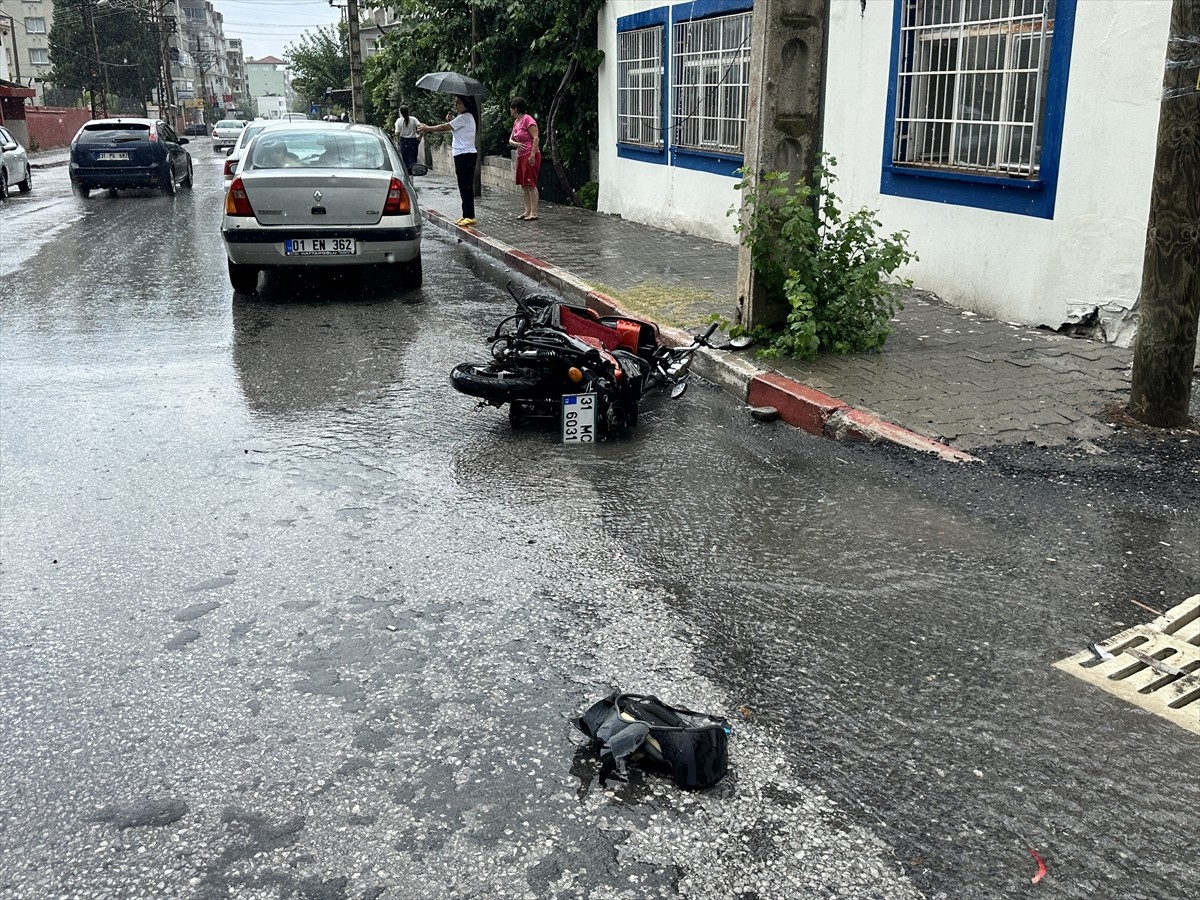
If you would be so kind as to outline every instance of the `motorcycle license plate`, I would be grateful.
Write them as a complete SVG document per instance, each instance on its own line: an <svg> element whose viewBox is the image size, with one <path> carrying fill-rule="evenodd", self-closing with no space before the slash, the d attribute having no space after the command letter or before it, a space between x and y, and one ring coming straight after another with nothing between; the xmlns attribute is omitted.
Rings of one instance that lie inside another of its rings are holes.
<svg viewBox="0 0 1200 900"><path fill-rule="evenodd" d="M596 396L594 393L562 395L562 440L564 444L591 444L595 442L595 404Z"/></svg>

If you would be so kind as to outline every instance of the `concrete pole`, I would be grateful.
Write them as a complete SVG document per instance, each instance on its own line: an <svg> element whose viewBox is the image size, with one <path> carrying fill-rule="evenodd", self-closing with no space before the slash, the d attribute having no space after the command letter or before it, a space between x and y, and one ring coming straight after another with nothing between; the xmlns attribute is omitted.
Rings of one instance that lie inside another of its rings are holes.
<svg viewBox="0 0 1200 900"><path fill-rule="evenodd" d="M361 123L365 120L361 44L360 38L358 0L347 0L347 15L351 88L351 122Z"/></svg>
<svg viewBox="0 0 1200 900"><path fill-rule="evenodd" d="M1188 421L1200 310L1200 92L1200 0L1174 0L1171 19L1157 138L1157 146L1139 302L1139 324L1135 340L1129 413L1155 427L1180 427Z"/></svg>
<svg viewBox="0 0 1200 900"><path fill-rule="evenodd" d="M752 17L751 70L744 155L745 167L755 178L768 171L786 171L798 179L809 179L822 149L821 136L825 46L828 23L827 0L755 0ZM785 319L788 309L783 297L766 297L756 283L749 251L743 245L739 250L737 289L742 325L773 325Z"/></svg>

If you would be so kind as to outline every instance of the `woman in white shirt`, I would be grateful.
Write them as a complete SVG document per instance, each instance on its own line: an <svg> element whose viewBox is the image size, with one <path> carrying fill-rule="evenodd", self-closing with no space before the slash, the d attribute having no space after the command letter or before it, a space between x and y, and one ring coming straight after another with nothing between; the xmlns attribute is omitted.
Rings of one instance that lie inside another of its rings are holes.
<svg viewBox="0 0 1200 900"><path fill-rule="evenodd" d="M436 125L419 124L417 128L418 133L422 135L432 132L452 132L452 152L463 214L456 224L460 226L470 226L476 224L474 201L474 176L477 159L477 152L475 144L479 117L477 101L471 96L455 95L455 115L447 114L447 123Z"/></svg>
<svg viewBox="0 0 1200 900"><path fill-rule="evenodd" d="M394 129L398 148L406 169L411 174L413 165L417 162L419 140L418 127L422 124L416 117L411 115L408 106L401 106L399 110L400 116L395 120Z"/></svg>

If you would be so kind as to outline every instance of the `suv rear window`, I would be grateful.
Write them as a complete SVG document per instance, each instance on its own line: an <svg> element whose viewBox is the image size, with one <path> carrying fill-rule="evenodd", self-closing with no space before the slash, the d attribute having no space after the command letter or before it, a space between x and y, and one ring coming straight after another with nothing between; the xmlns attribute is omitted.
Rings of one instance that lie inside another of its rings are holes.
<svg viewBox="0 0 1200 900"><path fill-rule="evenodd" d="M78 139L80 143L102 142L110 142L119 141L123 142L145 140L149 139L150 125L143 123L107 123L86 125L80 134Z"/></svg>

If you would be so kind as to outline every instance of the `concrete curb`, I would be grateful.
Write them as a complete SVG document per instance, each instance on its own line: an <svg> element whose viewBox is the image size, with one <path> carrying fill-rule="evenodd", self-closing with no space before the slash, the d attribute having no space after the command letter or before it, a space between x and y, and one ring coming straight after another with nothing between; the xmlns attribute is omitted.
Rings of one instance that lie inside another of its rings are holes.
<svg viewBox="0 0 1200 900"><path fill-rule="evenodd" d="M777 373L766 371L749 360L726 351L702 349L695 356L692 369L699 375L750 406L771 406L777 408L781 421L812 434L839 441L885 442L936 456L947 462L979 462L977 458L863 411L855 409L839 400ZM473 227L461 227L436 210L425 208L422 213L430 224L456 237L572 302L590 307L606 315L639 316L622 308L616 300L596 290L569 272L488 236ZM678 346L691 343L693 336L677 328L660 325L660 332L667 345Z"/></svg>

